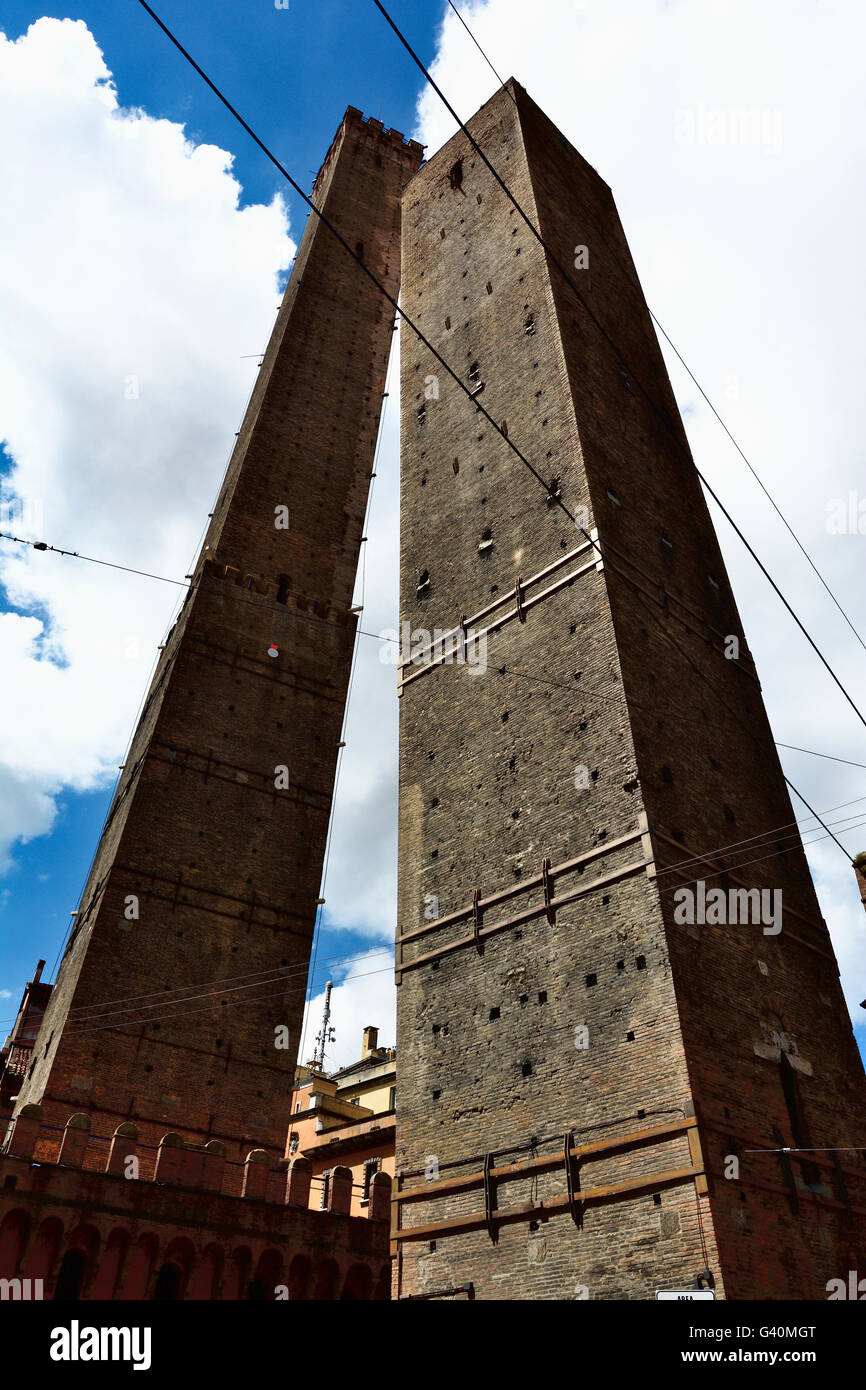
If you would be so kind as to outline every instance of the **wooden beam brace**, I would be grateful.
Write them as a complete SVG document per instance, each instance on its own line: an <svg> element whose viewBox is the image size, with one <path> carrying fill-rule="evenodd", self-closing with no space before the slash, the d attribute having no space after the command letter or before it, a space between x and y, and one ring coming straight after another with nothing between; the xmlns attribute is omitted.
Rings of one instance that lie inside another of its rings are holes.
<svg viewBox="0 0 866 1390"><path fill-rule="evenodd" d="M599 1188L585 1189L581 1192L582 1205L603 1203L692 1180L697 1176L697 1170L690 1166L648 1175ZM488 1224L487 1212L456 1220L452 1219L399 1229L395 1231L394 1239L399 1242L429 1239L433 1237L484 1229ZM543 1219L569 1209L569 1197L565 1195L546 1203L530 1204L510 1209L493 1209L489 1218L498 1226L536 1219Z"/></svg>
<svg viewBox="0 0 866 1390"><path fill-rule="evenodd" d="M695 1116L609 1138L571 1147L570 1156L576 1163L596 1161L611 1154L625 1152L633 1148L664 1141L683 1133L688 1133L698 1125ZM392 1203L422 1201L447 1194L466 1191L483 1186L485 1172L481 1170L458 1177L420 1185L410 1188L400 1188L392 1198ZM561 1152L521 1162L506 1164L491 1170L491 1177L497 1183L554 1169L562 1163Z"/></svg>

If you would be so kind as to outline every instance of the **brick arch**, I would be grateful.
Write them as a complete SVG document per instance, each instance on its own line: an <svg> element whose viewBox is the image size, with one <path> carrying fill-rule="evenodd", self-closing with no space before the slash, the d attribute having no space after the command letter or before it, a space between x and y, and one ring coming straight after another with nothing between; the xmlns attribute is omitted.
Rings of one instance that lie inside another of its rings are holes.
<svg viewBox="0 0 866 1390"><path fill-rule="evenodd" d="M152 1296L156 1301L181 1301L184 1297L188 1278L195 1254L194 1246L188 1238L176 1237L166 1247L157 1273Z"/></svg>
<svg viewBox="0 0 866 1390"><path fill-rule="evenodd" d="M17 1277L19 1265L32 1224L31 1216L23 1209L16 1209L7 1213L0 1225L0 1277Z"/></svg>
<svg viewBox="0 0 866 1390"><path fill-rule="evenodd" d="M97 1257L102 1239L96 1227L87 1222L82 1222L68 1233L63 1254L57 1274L54 1293L54 1298L82 1298L88 1296L90 1284L97 1270ZM80 1271L80 1280L77 1294L72 1291Z"/></svg>
<svg viewBox="0 0 866 1390"><path fill-rule="evenodd" d="M275 1295L275 1286L279 1283L283 1265L283 1256L279 1251L273 1248L267 1248L262 1252L257 1263L254 1276L247 1289L246 1294L248 1298L260 1300L273 1300Z"/></svg>
<svg viewBox="0 0 866 1390"><path fill-rule="evenodd" d="M64 1230L63 1222L58 1217L49 1217L42 1221L36 1233L28 1253L26 1264L27 1277L34 1279L41 1279L46 1283L51 1279Z"/></svg>

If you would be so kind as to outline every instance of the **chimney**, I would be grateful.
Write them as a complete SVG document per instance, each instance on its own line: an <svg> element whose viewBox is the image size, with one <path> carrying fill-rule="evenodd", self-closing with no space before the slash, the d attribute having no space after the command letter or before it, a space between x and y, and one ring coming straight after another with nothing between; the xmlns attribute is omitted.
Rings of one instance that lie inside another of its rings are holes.
<svg viewBox="0 0 866 1390"><path fill-rule="evenodd" d="M377 1051L378 1041L378 1027L367 1026L363 1032L362 1059L367 1058L370 1053Z"/></svg>
<svg viewBox="0 0 866 1390"><path fill-rule="evenodd" d="M35 985L40 981L42 972L46 964L45 960L40 959L37 964L36 970L33 979L31 983Z"/></svg>

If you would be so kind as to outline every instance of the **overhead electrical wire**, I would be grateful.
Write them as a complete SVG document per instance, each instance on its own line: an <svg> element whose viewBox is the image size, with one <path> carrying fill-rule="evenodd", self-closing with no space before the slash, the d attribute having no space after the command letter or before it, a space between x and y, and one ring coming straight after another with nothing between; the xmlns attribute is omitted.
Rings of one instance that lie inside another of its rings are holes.
<svg viewBox="0 0 866 1390"><path fill-rule="evenodd" d="M692 466L701 482L739 537L862 724L866 727L866 718L833 669L718 495L695 464L689 450L685 448L662 410L657 407L652 397L601 322L587 303L577 286L484 152L380 0L372 0L441 100L488 170L493 176L549 259L564 279L632 381L636 383L648 404L676 446ZM571 519L575 520L560 499L556 499ZM550 496L555 495L548 485L544 484Z"/></svg>

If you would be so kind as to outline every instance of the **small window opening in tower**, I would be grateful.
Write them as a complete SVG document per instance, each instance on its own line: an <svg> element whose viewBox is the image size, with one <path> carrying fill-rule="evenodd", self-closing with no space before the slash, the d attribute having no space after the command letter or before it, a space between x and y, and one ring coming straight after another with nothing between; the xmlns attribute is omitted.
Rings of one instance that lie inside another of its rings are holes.
<svg viewBox="0 0 866 1390"><path fill-rule="evenodd" d="M290 588L290 577L284 574L277 575L278 590L277 592L276 601L282 604L286 604Z"/></svg>
<svg viewBox="0 0 866 1390"><path fill-rule="evenodd" d="M607 488L606 494L610 501L614 503L617 507L621 507L621 500L613 489Z"/></svg>
<svg viewBox="0 0 866 1390"><path fill-rule="evenodd" d="M462 159L458 159L451 167L449 171L449 179L450 187L456 191L462 189L463 177L463 163Z"/></svg>

